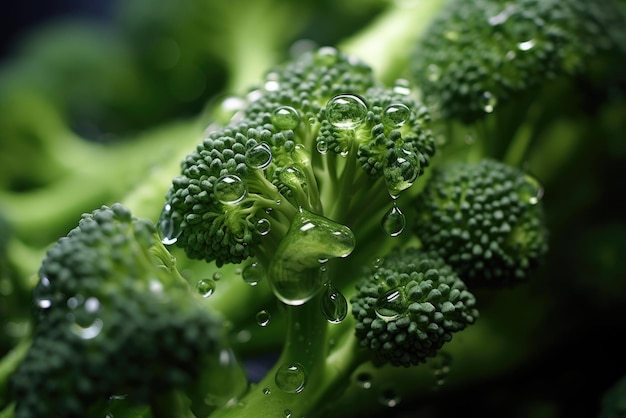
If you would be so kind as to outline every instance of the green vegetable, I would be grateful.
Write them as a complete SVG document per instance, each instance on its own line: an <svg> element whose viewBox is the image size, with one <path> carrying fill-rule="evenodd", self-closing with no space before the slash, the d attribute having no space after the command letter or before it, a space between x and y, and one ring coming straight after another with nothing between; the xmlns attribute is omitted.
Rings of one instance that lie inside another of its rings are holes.
<svg viewBox="0 0 626 418"><path fill-rule="evenodd" d="M593 416L602 392L623 375L622 346L600 343L596 336L613 335L625 325L619 309L626 301L620 256L623 207L616 197L622 167L626 78L617 70L626 64L626 14L619 0L511 1L479 0L300 2L269 0L254 3L196 0L174 7L139 0L117 8L111 24L119 31L105 40L90 25L60 25L36 37L32 47L4 67L0 79L0 203L0 417L166 418L421 416L572 416L571 401L535 390L538 373L555 386L583 392L574 412ZM606 377L576 381L562 352L573 352L582 375L598 368L585 359L613 358ZM96 126L95 137L83 127Z"/></svg>

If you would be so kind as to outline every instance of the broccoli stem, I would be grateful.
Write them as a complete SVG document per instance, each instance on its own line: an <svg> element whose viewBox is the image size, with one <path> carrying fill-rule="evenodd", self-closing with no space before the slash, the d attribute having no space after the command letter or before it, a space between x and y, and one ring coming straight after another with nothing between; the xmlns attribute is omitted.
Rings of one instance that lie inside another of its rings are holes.
<svg viewBox="0 0 626 418"><path fill-rule="evenodd" d="M19 343L15 346L6 354L1 358L0 365L0 410L7 407L11 398L9 392L9 377L16 369L26 354L31 344L31 337L22 338ZM0 415L5 413L7 411L3 411Z"/></svg>
<svg viewBox="0 0 626 418"><path fill-rule="evenodd" d="M412 50L416 42L433 19L446 3L446 0L428 0L430 1L392 2L388 8L378 19L367 26L365 30L339 44L339 50L364 58L371 57L367 61L379 79L390 85L397 78L407 76L406 69L410 68L408 51Z"/></svg>
<svg viewBox="0 0 626 418"><path fill-rule="evenodd" d="M19 193L0 191L0 200L2 208L18 236L27 243L40 246L46 245L72 228L80 214L88 212L101 205L114 203L147 178L158 187L150 190L152 198L160 193L160 201L167 191L167 183L161 180L173 178L179 170L179 165L190 146L195 146L202 136L202 130L196 123L185 122L163 127L132 140L107 144L90 143L74 136L71 141L60 141L57 152L65 155L67 166L61 178L41 189L36 189ZM156 170L158 180L153 178L152 170ZM160 204L155 207L160 211ZM141 212L141 206L136 211Z"/></svg>

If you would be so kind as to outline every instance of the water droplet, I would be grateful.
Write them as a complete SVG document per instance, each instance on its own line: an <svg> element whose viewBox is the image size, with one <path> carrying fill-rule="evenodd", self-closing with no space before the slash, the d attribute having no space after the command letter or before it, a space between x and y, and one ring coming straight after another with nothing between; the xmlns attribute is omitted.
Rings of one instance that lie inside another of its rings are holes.
<svg viewBox="0 0 626 418"><path fill-rule="evenodd" d="M492 113L497 103L497 99L493 96L491 92L485 91L487 92L484 92L481 98L482 106L483 110L487 113Z"/></svg>
<svg viewBox="0 0 626 418"><path fill-rule="evenodd" d="M296 363L287 365L282 365L277 371L275 377L275 382L277 387L282 390L289 393L299 393L303 391L306 385L307 375L303 365Z"/></svg>
<svg viewBox="0 0 626 418"><path fill-rule="evenodd" d="M326 116L328 120L335 128L344 130L353 129L363 123L367 115L368 109L364 100L358 96L350 94L343 94L334 97L329 101L326 107Z"/></svg>
<svg viewBox="0 0 626 418"><path fill-rule="evenodd" d="M263 169L267 168L270 164L272 160L272 155L271 150L268 144L264 143L259 143L253 147L248 150L245 155L245 160L247 165L252 168L257 169Z"/></svg>
<svg viewBox="0 0 626 418"><path fill-rule="evenodd" d="M316 145L316 147L317 151L321 154L326 154L328 151L328 145L326 141L320 140L319 140Z"/></svg>
<svg viewBox="0 0 626 418"><path fill-rule="evenodd" d="M99 318L94 318L89 324L85 324L81 322L73 321L70 328L73 333L83 339L92 339L99 335L103 327L103 321Z"/></svg>
<svg viewBox="0 0 626 418"><path fill-rule="evenodd" d="M384 258L378 257L372 261L372 267L375 269L379 269L382 265L384 262Z"/></svg>
<svg viewBox="0 0 626 418"><path fill-rule="evenodd" d="M214 281L218 281L222 279L223 276L221 272L214 272L212 276L212 278Z"/></svg>
<svg viewBox="0 0 626 418"><path fill-rule="evenodd" d="M214 293L215 289L215 284L213 280L209 279L202 279L197 282L197 284L196 288L198 292L202 297L207 298L211 296Z"/></svg>
<svg viewBox="0 0 626 418"><path fill-rule="evenodd" d="M284 416L284 418L290 418L292 417L292 413L291 410L287 409L286 408L283 412Z"/></svg>
<svg viewBox="0 0 626 418"><path fill-rule="evenodd" d="M103 325L103 321L97 317L97 313L100 309L100 302L98 298L89 296L86 300L82 295L77 295L69 298L66 303L71 312L67 314L67 320L71 323L70 330L76 335L84 339L91 339L96 337L102 329Z"/></svg>
<svg viewBox="0 0 626 418"><path fill-rule="evenodd" d="M256 315L256 320L257 322L261 327L265 327L270 323L271 319L271 315L265 310L260 310Z"/></svg>
<svg viewBox="0 0 626 418"><path fill-rule="evenodd" d="M488 21L491 26L495 26L500 25L507 21L510 16L515 12L516 7L512 4L508 4L501 12L496 15L489 17Z"/></svg>
<svg viewBox="0 0 626 418"><path fill-rule="evenodd" d="M277 129L282 130L293 130L299 125L300 121L300 117L297 110L292 107L288 106L282 106L275 109L271 117L271 121Z"/></svg>
<svg viewBox="0 0 626 418"><path fill-rule="evenodd" d="M434 64L430 64L427 68L427 77L429 81L434 83L438 81L441 75L441 71L440 67Z"/></svg>
<svg viewBox="0 0 626 418"><path fill-rule="evenodd" d="M400 235L403 231L406 225L406 219L404 215L398 207L396 202L394 201L392 207L383 217L381 224L382 228L389 236L394 237Z"/></svg>
<svg viewBox="0 0 626 418"><path fill-rule="evenodd" d="M382 391L379 398L379 402L383 405L392 408L392 407L396 407L400 402L400 398L394 389L387 389L383 391Z"/></svg>
<svg viewBox="0 0 626 418"><path fill-rule="evenodd" d="M445 384L449 374L450 370L450 366L452 362L452 358L450 354L446 352L441 351L437 353L436 357L431 360L431 366L433 373L434 379L434 383L433 388L438 389Z"/></svg>
<svg viewBox="0 0 626 418"><path fill-rule="evenodd" d="M264 395L268 395L272 393L271 392L270 388L266 388L268 387L264 388L263 389L263 393Z"/></svg>
<svg viewBox="0 0 626 418"><path fill-rule="evenodd" d="M347 257L352 251L356 244L354 235L348 227L302 209L294 218L286 235L282 240L270 264L267 276L276 297L284 303L295 306L300 305L314 297L322 288L320 265L320 260L325 259Z"/></svg>
<svg viewBox="0 0 626 418"><path fill-rule="evenodd" d="M218 179L214 186L214 192L217 199L224 204L236 204L242 201L247 194L247 190L242 180L237 175L225 175Z"/></svg>
<svg viewBox="0 0 626 418"><path fill-rule="evenodd" d="M409 119L411 114L409 107L402 103L392 103L385 108L383 113L382 120L383 124L387 126L392 128L396 128L400 127L406 123Z"/></svg>
<svg viewBox="0 0 626 418"><path fill-rule="evenodd" d="M325 66L330 66L335 64L338 58L338 53L337 49L327 46L319 48L315 54L314 59L316 65Z"/></svg>
<svg viewBox="0 0 626 418"><path fill-rule="evenodd" d="M148 284L148 288L151 293L159 295L163 293L163 284L159 281L155 279L150 279Z"/></svg>
<svg viewBox="0 0 626 418"><path fill-rule="evenodd" d="M264 218L260 218L256 223L256 225L255 229L258 234L264 236L268 234L271 230L271 224L269 220Z"/></svg>
<svg viewBox="0 0 626 418"><path fill-rule="evenodd" d="M290 166L280 171L279 176L280 181L288 187L293 190L298 190L306 187L306 178L304 173L298 168L294 166Z"/></svg>
<svg viewBox="0 0 626 418"><path fill-rule="evenodd" d="M168 202L164 207L160 215L158 222L158 228L162 238L162 243L165 245L172 245L176 243L178 238L181 234L180 223L174 220L171 206Z"/></svg>
<svg viewBox="0 0 626 418"><path fill-rule="evenodd" d="M396 79L392 87L392 91L397 94L404 95L410 95L411 93L411 86L409 81L405 79Z"/></svg>
<svg viewBox="0 0 626 418"><path fill-rule="evenodd" d="M407 303L403 292L399 289L391 289L379 296L376 301L374 308L376 315L381 319L385 321L389 321L397 319L405 313L407 309Z"/></svg>
<svg viewBox="0 0 626 418"><path fill-rule="evenodd" d="M387 188L392 198L396 198L404 190L412 186L418 176L420 165L419 160L414 152L405 149L393 150L393 154L389 155L387 164L383 169L383 173Z"/></svg>
<svg viewBox="0 0 626 418"><path fill-rule="evenodd" d="M49 290L48 290L51 284L49 278L45 276L41 276L38 285L34 288L33 295L33 299L36 305L40 308L45 310L50 308L52 306L52 302L48 294Z"/></svg>
<svg viewBox="0 0 626 418"><path fill-rule="evenodd" d="M263 278L265 274L264 268L259 262L255 261L245 267L242 271L242 277L245 283L251 286L256 286Z"/></svg>
<svg viewBox="0 0 626 418"><path fill-rule="evenodd" d="M518 49L521 51L527 51L531 49L535 46L535 42L534 39L530 39L530 40L518 43Z"/></svg>
<svg viewBox="0 0 626 418"><path fill-rule="evenodd" d="M542 186L537 179L532 176L527 174L524 178L524 183L521 190L521 195L522 199L532 205L538 204L541 200L543 196L544 190Z"/></svg>
<svg viewBox="0 0 626 418"><path fill-rule="evenodd" d="M328 321L328 322L336 324L341 322L346 318L348 311L348 304L344 295L335 288L332 284L328 283L325 287L324 293L320 301L321 312Z"/></svg>
<svg viewBox="0 0 626 418"><path fill-rule="evenodd" d="M365 372L360 372L362 373L357 374L355 380L358 386L364 389L370 389L372 386L372 377L369 373Z"/></svg>
<svg viewBox="0 0 626 418"><path fill-rule="evenodd" d="M267 91L277 91L280 89L280 85L279 81L275 80L267 80L264 84L264 89Z"/></svg>

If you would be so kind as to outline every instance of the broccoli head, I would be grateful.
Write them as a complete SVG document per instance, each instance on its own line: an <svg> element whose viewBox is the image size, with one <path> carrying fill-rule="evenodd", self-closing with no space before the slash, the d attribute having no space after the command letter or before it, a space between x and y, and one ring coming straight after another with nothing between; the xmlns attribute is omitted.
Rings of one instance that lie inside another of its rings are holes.
<svg viewBox="0 0 626 418"><path fill-rule="evenodd" d="M547 250L547 237L541 201L542 189L536 179L516 168L494 160L486 159L476 163L454 163L437 167L424 191L415 200L416 221L414 231L426 249L437 252L443 259L457 270L460 276L468 285L511 284L524 280L539 263Z"/></svg>
<svg viewBox="0 0 626 418"><path fill-rule="evenodd" d="M305 53L269 71L260 87L247 95L248 105L226 126L212 130L182 164L182 173L174 179L166 197L166 205L159 222L166 243L181 246L190 258L227 263L238 263L255 256L267 268L296 215L303 210L350 228L358 228L373 216L382 216L391 199L410 186L424 170L435 151L433 138L427 127L428 115L424 106L413 97L410 87L401 81L389 88L376 84L370 67L354 57L343 54L333 48L326 47Z"/></svg>
<svg viewBox="0 0 626 418"><path fill-rule="evenodd" d="M413 54L414 75L428 102L438 102L443 117L458 119L470 124L507 102L520 102L520 95L544 85L546 81L562 76L571 77L589 71L601 55L623 50L624 32L624 16L613 0L588 1L580 0L523 0L515 2L500 0L483 0L475 1L453 0L431 24L426 34L422 37Z"/></svg>
<svg viewBox="0 0 626 418"><path fill-rule="evenodd" d="M475 306L475 299L453 269L443 261L439 255L412 248L403 251L395 252L385 259L383 264L371 272L357 284L357 292L351 299L353 314L356 320L356 333L361 345L372 350L376 363L407 367L425 362L430 357L434 357L445 342L450 341L454 333L475 322L479 314Z"/></svg>
<svg viewBox="0 0 626 418"><path fill-rule="evenodd" d="M146 220L136 219L123 205L115 204L83 215L79 225L49 249L39 272L40 279L33 294L37 315L32 345L12 378L16 402L15 417L83 417L85 413L113 396L126 396L135 402L147 403L175 388L190 384L197 377L201 366L211 353L216 351L221 335L218 318L204 307L174 266L175 262L160 241L153 224Z"/></svg>

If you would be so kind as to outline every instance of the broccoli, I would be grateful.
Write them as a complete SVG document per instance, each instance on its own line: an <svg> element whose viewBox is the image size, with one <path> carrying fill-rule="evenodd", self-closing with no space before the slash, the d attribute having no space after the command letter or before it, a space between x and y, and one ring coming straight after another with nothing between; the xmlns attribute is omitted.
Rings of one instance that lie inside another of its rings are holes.
<svg viewBox="0 0 626 418"><path fill-rule="evenodd" d="M0 129L9 141L0 141L0 229L0 314L7 323L0 334L0 417L177 418L390 416L529 415L553 410L574 416L570 401L535 391L536 369L552 384L574 387L561 376L570 376L571 362L559 353L580 347L579 358L602 355L616 359L604 382L623 375L619 344L598 344L597 338L581 338L580 329L608 336L624 325L618 306L626 299L620 290L619 236L623 207L598 185L617 188L623 152L624 78L614 66L625 63L624 6L619 1L437 0L427 2L343 1L293 5L281 0L266 0L253 6L196 0L180 8L137 2L123 6L114 20L123 33L106 41L107 48L73 63L54 53L62 37L51 37L25 61L15 60L0 77ZM92 69L121 56L121 68L148 89L144 96L133 89L103 96L97 89L84 113L73 113L76 90L66 71L115 84L125 77L112 68ZM85 140L75 121L140 129L113 139ZM581 394L598 397L587 378ZM88 48L74 37L73 52ZM286 48L298 36L312 37ZM590 408L591 401L579 402L575 408ZM590 218L594 224L572 228ZM38 61L43 68L25 71ZM135 110L147 118L135 121Z"/></svg>
<svg viewBox="0 0 626 418"><path fill-rule="evenodd" d="M539 204L543 191L535 179L518 169L494 160L487 159L476 163L459 162L439 167L430 180L425 190L416 199L414 208L416 215L414 230L425 248L436 252L455 268L465 283L471 286L506 284L527 279L531 270L535 269L547 251L547 239L542 205Z"/></svg>
<svg viewBox="0 0 626 418"><path fill-rule="evenodd" d="M485 148L484 155L518 165L525 160L528 148L552 133L549 129L564 118L580 118L594 111L595 96L606 96L615 86L614 66L624 53L626 15L623 7L613 0L603 0L591 3L579 0L554 1L526 0L513 2L494 0L467 2L460 0L448 2L444 10L431 24L414 48L412 56L412 73L423 93L425 100L436 112L436 119L449 128L455 121L465 127L461 140L473 140Z"/></svg>
<svg viewBox="0 0 626 418"><path fill-rule="evenodd" d="M151 402L155 416L175 416L181 412L167 409L159 399L175 389L190 386L204 368L211 365L211 356L217 357L221 348L220 319L206 308L202 299L176 270L175 261L159 240L152 222L133 218L129 210L118 203L110 207L105 206L83 216L78 226L50 248L39 272L39 280L33 292L36 315L33 343L12 378L17 401L15 409L15 417L49 417L56 416L81 417L92 408L102 407L110 397L122 396L133 402Z"/></svg>
<svg viewBox="0 0 626 418"><path fill-rule="evenodd" d="M173 180L160 222L166 240L184 248L189 258L236 264L255 256L268 269L297 214L311 212L353 229L360 229L360 223L371 224L369 214L381 217L390 201L413 184L426 168L434 151L434 140L427 126L428 116L425 107L399 90L376 85L370 68L358 59L344 55L332 48L320 48L268 73L262 87L254 93L254 99L233 123L209 133L206 139L183 162L181 175ZM341 257L343 255L321 254L319 258ZM334 234L330 232L326 243L332 243Z"/></svg>

